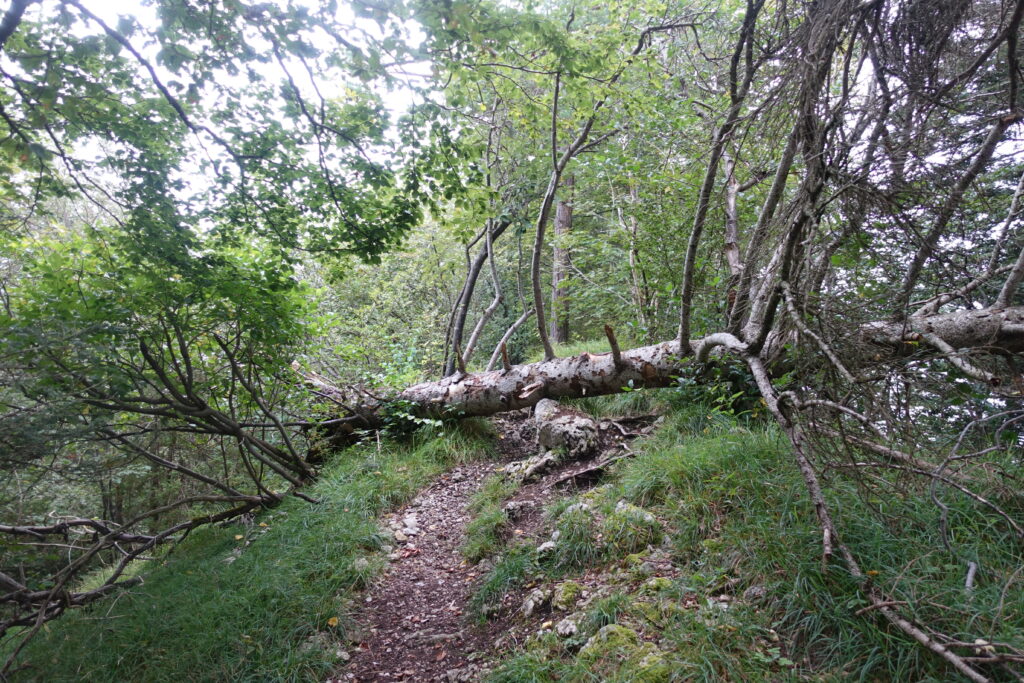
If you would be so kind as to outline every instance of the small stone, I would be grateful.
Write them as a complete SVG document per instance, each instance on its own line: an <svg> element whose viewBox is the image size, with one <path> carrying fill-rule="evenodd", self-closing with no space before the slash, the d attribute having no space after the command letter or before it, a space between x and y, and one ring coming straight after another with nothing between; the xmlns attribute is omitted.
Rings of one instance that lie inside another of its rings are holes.
<svg viewBox="0 0 1024 683"><path fill-rule="evenodd" d="M360 557L353 561L351 566L354 571L365 571L370 568L370 561L366 558Z"/></svg>
<svg viewBox="0 0 1024 683"><path fill-rule="evenodd" d="M465 480L466 476L460 471L454 471L451 476L451 480L454 482L460 482Z"/></svg>
<svg viewBox="0 0 1024 683"><path fill-rule="evenodd" d="M587 512L591 510L590 505L585 502L578 502L567 507L562 514L565 515L569 514L569 515L573 514L577 512Z"/></svg>
<svg viewBox="0 0 1024 683"><path fill-rule="evenodd" d="M533 501L509 501L504 507L505 512L511 517L515 518L521 515L523 511L534 506Z"/></svg>
<svg viewBox="0 0 1024 683"><path fill-rule="evenodd" d="M396 531L394 535L396 541L402 543L408 541L407 535L401 531Z"/></svg>
<svg viewBox="0 0 1024 683"><path fill-rule="evenodd" d="M754 585L746 589L743 594L743 600L750 602L755 602L764 599L768 593L764 586Z"/></svg>
<svg viewBox="0 0 1024 683"><path fill-rule="evenodd" d="M569 637L576 634L578 630L577 623L572 619L567 617L563 619L554 627L557 634L563 637Z"/></svg>
<svg viewBox="0 0 1024 683"><path fill-rule="evenodd" d="M402 534L406 536L414 536L419 534L420 530L416 527L408 527L401 530L401 532L396 532Z"/></svg>
<svg viewBox="0 0 1024 683"><path fill-rule="evenodd" d="M522 608L523 615L527 617L531 616L534 612L545 604L551 599L552 591L537 588L530 593L524 601Z"/></svg>
<svg viewBox="0 0 1024 683"><path fill-rule="evenodd" d="M556 543L552 541L548 541L538 546L536 550L537 554L545 554L552 551L556 548Z"/></svg>

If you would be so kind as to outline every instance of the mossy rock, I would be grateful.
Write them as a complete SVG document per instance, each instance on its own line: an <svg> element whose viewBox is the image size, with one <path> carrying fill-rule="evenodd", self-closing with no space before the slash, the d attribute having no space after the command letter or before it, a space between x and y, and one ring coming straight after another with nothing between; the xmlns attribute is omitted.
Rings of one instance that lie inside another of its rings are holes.
<svg viewBox="0 0 1024 683"><path fill-rule="evenodd" d="M603 627L587 641L578 654L578 660L586 664L592 664L606 659L611 656L622 662L632 657L642 645L638 634L630 628L617 624L608 624Z"/></svg>
<svg viewBox="0 0 1024 683"><path fill-rule="evenodd" d="M578 653L577 660L593 672L605 677L613 677L617 673L629 673L629 681L637 681L641 683L665 683L670 679L671 669L663 653L654 644L643 642L635 631L619 624L610 624L601 628L595 635L591 637Z"/></svg>
<svg viewBox="0 0 1024 683"><path fill-rule="evenodd" d="M661 625L663 621L663 616L662 611L659 606L653 603L645 601L635 601L631 607L633 612L647 621L656 625Z"/></svg>
<svg viewBox="0 0 1024 683"><path fill-rule="evenodd" d="M648 644L647 652L635 664L631 673L631 680L641 683L667 683L671 678L672 669L664 653L652 645Z"/></svg>
<svg viewBox="0 0 1024 683"><path fill-rule="evenodd" d="M640 507L621 501L612 512L604 518L601 529L609 552L619 556L624 556L636 553L652 545L659 545L663 537L662 527L654 515Z"/></svg>
<svg viewBox="0 0 1024 683"><path fill-rule="evenodd" d="M649 556L650 554L649 550L645 549L640 552L630 554L626 556L624 562L627 567L637 567L643 564Z"/></svg>
<svg viewBox="0 0 1024 683"><path fill-rule="evenodd" d="M646 595L655 595L661 593L670 591L673 587L673 582L669 579L665 577L653 577L644 583L640 592Z"/></svg>
<svg viewBox="0 0 1024 683"><path fill-rule="evenodd" d="M555 588L552 600L552 606L556 609L562 611L568 611L573 608L584 590L582 585L574 581L569 580L560 584Z"/></svg>
<svg viewBox="0 0 1024 683"><path fill-rule="evenodd" d="M611 488L610 484L606 484L591 489L579 495L578 499L587 503L596 504L601 500Z"/></svg>

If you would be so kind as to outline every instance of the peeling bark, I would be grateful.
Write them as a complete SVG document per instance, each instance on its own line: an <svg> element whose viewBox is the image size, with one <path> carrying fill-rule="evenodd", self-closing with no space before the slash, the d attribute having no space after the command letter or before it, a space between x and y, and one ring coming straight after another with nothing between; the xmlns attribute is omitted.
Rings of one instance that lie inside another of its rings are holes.
<svg viewBox="0 0 1024 683"><path fill-rule="evenodd" d="M363 392L347 397L345 392L320 381L316 388L321 394L332 394L335 402L347 406L353 426L374 427L381 423L379 408L390 401L401 401L414 406L413 410L423 416L484 416L533 406L543 399L561 399L613 394L640 388L660 388L672 385L685 364L704 360L720 346L727 352L744 353L747 347L730 335L717 333L691 343L685 354L681 354L677 340L622 351L617 362L612 353L595 354L589 353L474 374L459 373L440 380L415 385L388 399L371 399ZM920 342L921 330L942 339L953 348L1016 353L1024 350L1024 306L1000 309L966 310L950 313L909 318L902 323L885 321L868 323L853 331L851 341L870 344L893 355L905 353L908 343ZM921 344L914 344L915 351L923 350Z"/></svg>

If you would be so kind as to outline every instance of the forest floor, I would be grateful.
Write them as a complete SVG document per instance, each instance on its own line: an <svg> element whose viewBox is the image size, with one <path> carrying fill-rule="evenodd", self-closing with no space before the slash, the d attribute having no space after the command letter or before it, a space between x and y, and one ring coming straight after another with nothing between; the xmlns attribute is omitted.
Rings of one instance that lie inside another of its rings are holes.
<svg viewBox="0 0 1024 683"><path fill-rule="evenodd" d="M471 614L469 604L496 558L486 558L477 565L466 559L467 526L473 518L471 501L493 474L502 472L506 464L527 459L537 454L536 427L527 410L493 419L498 432L498 460L461 465L444 474L402 508L384 517L381 523L392 540L387 570L364 594L353 619L357 625L348 638L355 646L346 664L327 681L474 681L484 676L495 654L495 644L517 642L532 634L546 611L540 609L533 619L522 620L521 610L495 610L494 618L482 623ZM587 457L562 463L535 480L519 487L504 502L508 522L500 531L505 541L536 537L544 524L543 506L592 482L589 471L602 461L622 452L626 439L639 435L603 420L598 445ZM504 605L515 605L525 599L533 585L510 589L502 598Z"/></svg>
<svg viewBox="0 0 1024 683"><path fill-rule="evenodd" d="M531 683L667 683L674 680L717 681L962 680L939 659L883 627L845 571L821 565L821 533L787 440L771 424L682 399L667 390L583 399L566 406L587 412L598 422L598 444L588 458L562 463L523 484L520 463L539 454L534 417L523 412L356 444L330 462L311 491L319 505L291 498L255 517L197 531L177 547L135 567L145 582L110 601L70 612L31 640L11 681L69 682L275 680ZM990 573L973 592L964 593L963 563L937 551L936 506L926 494L875 501L838 477L831 488L835 508L851 526L846 538L876 583L897 599L938 596L915 604L919 620L945 632L983 634L989 642L1014 642L1024 630L1024 591L1006 590L1019 568L1019 546L999 524L972 524L973 515L949 515L949 534ZM988 667L993 681L1014 680L995 663Z"/></svg>

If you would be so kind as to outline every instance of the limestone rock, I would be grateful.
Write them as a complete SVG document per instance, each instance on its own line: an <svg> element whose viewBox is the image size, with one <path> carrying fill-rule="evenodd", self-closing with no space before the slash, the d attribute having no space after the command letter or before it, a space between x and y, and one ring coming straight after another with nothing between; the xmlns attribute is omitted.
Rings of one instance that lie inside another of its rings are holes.
<svg viewBox="0 0 1024 683"><path fill-rule="evenodd" d="M564 611L568 611L573 608L583 592L583 586L574 581L565 581L557 586L554 591L552 601L552 606L557 610Z"/></svg>
<svg viewBox="0 0 1024 683"><path fill-rule="evenodd" d="M639 683L667 683L671 678L671 668L663 653L652 647L645 655L640 658L635 667L633 680Z"/></svg>
<svg viewBox="0 0 1024 683"><path fill-rule="evenodd" d="M664 654L652 643L643 642L635 631L617 624L611 624L604 627L588 640L579 653L578 658L598 673L613 677L613 673L629 673L629 680L641 683L667 683L671 677L671 668Z"/></svg>
<svg viewBox="0 0 1024 683"><path fill-rule="evenodd" d="M579 659L585 663L599 660L611 653L618 651L625 655L639 648L641 642L637 633L631 629L618 624L608 624L602 628L586 642L579 652ZM629 658L624 656L623 659Z"/></svg>
<svg viewBox="0 0 1024 683"><path fill-rule="evenodd" d="M540 476L552 468L561 461L557 453L553 451L548 451L524 460L511 463L505 467L505 472L517 478L522 482L528 482Z"/></svg>
<svg viewBox="0 0 1024 683"><path fill-rule="evenodd" d="M558 635L564 637L570 637L576 634L578 630L578 626L575 620L568 617L563 619L555 626L555 630Z"/></svg>
<svg viewBox="0 0 1024 683"><path fill-rule="evenodd" d="M539 448L544 451L562 450L571 458L575 459L588 455L598 444L598 423L580 411L549 399L542 399L535 407L534 418L538 429L537 436Z"/></svg>
<svg viewBox="0 0 1024 683"><path fill-rule="evenodd" d="M536 588L530 593L525 600L521 608L524 616L528 617L551 600L552 595L552 591L549 589Z"/></svg>

